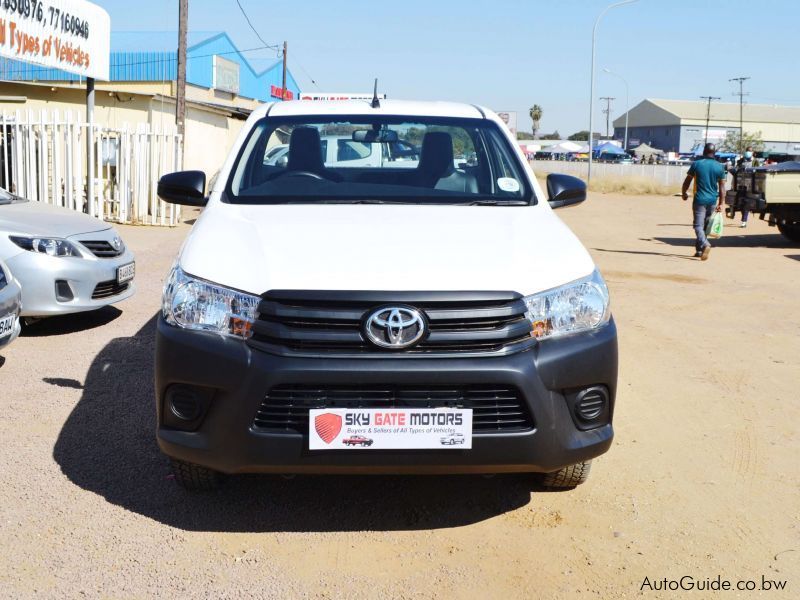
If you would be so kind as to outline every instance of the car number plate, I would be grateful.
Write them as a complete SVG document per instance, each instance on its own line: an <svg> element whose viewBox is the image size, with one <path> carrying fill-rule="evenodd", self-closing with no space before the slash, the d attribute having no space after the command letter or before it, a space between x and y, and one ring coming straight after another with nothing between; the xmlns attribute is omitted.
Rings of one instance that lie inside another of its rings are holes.
<svg viewBox="0 0 800 600"><path fill-rule="evenodd" d="M472 409L442 408L420 409L366 409L355 408L351 409L313 409L309 411L309 450L400 449L472 449Z"/></svg>
<svg viewBox="0 0 800 600"><path fill-rule="evenodd" d="M135 263L128 263L117 268L117 283L121 284L128 281L133 279L135 275Z"/></svg>
<svg viewBox="0 0 800 600"><path fill-rule="evenodd" d="M13 332L16 319L16 314L11 314L0 317L0 339L10 336Z"/></svg>

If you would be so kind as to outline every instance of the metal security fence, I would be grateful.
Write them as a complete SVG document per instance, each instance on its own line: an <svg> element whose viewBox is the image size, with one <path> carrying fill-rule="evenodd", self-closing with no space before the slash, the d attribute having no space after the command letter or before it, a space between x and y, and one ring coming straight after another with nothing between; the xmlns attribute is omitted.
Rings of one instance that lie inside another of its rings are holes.
<svg viewBox="0 0 800 600"><path fill-rule="evenodd" d="M71 112L49 111L35 112L29 110L0 113L0 183L5 189L27 199L63 207L117 223L173 226L179 223L180 207L159 200L156 193L156 184L161 175L181 169L183 148L181 135L156 131L147 124L139 124L135 129L125 126L114 128L88 124Z"/></svg>
<svg viewBox="0 0 800 600"><path fill-rule="evenodd" d="M689 166L657 164L619 164L594 162L592 167L593 178L618 177L636 177L651 180L655 183L662 185L679 187L685 178ZM550 173L563 173L583 178L587 178L588 163L581 161L565 161L535 160L530 163L535 172Z"/></svg>

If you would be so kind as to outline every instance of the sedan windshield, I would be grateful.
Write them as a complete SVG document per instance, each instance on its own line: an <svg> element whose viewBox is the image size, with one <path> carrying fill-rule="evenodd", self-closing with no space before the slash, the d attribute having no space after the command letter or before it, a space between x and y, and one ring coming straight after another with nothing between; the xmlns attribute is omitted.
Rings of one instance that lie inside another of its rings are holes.
<svg viewBox="0 0 800 600"><path fill-rule="evenodd" d="M383 203L456 204L505 204L518 205L534 203L534 198L521 164L507 139L494 122L483 119L372 117L342 117L265 118L253 128L236 161L226 188L226 200L233 203L252 204L283 203Z"/></svg>

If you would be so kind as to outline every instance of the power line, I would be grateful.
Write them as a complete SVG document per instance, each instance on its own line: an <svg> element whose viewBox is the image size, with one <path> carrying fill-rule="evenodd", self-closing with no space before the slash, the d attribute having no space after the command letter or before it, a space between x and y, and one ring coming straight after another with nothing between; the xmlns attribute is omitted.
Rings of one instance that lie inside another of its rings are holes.
<svg viewBox="0 0 800 600"><path fill-rule="evenodd" d="M601 97L600 100L605 100L607 104L605 110L604 108L602 112L606 115L606 138L609 139L609 134L610 116L612 111L611 102L617 98L611 97Z"/></svg>
<svg viewBox="0 0 800 600"><path fill-rule="evenodd" d="M300 69L317 89L318 91L322 91L320 87L312 76L308 72L299 62L297 59L296 54L294 54L295 58L293 59L293 63L299 67Z"/></svg>
<svg viewBox="0 0 800 600"><path fill-rule="evenodd" d="M711 102L714 100L718 100L722 98L718 97L706 96L701 96L701 99L707 100L707 108L706 123L704 144L708 144L708 133L710 121L710 114Z"/></svg>
<svg viewBox="0 0 800 600"><path fill-rule="evenodd" d="M745 81L750 79L749 75L748 77L738 77L729 79L729 83L735 81L739 83L739 92L734 92L733 95L739 95L740 111L740 137L738 147L739 154L743 154L744 150L743 114L743 109L744 97L750 94L743 92L743 86Z"/></svg>
<svg viewBox="0 0 800 600"><path fill-rule="evenodd" d="M265 47L278 51L280 49L280 45L272 45L267 43L260 35L253 25L244 9L241 4L239 0L236 0L236 2L245 19L253 32Z"/></svg>

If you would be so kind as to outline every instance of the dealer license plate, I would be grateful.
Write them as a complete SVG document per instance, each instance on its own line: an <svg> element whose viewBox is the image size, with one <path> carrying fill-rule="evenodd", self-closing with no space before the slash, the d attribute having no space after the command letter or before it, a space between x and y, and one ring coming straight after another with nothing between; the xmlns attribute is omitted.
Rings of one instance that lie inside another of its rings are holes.
<svg viewBox="0 0 800 600"><path fill-rule="evenodd" d="M128 281L133 279L135 275L135 263L128 263L117 268L117 282L121 284Z"/></svg>
<svg viewBox="0 0 800 600"><path fill-rule="evenodd" d="M16 319L16 315L12 313L12 314L0 317L0 339L10 336L12 333Z"/></svg>
<svg viewBox="0 0 800 600"><path fill-rule="evenodd" d="M472 449L472 409L441 408L421 409L313 409L309 411L309 450L404 449Z"/></svg>

